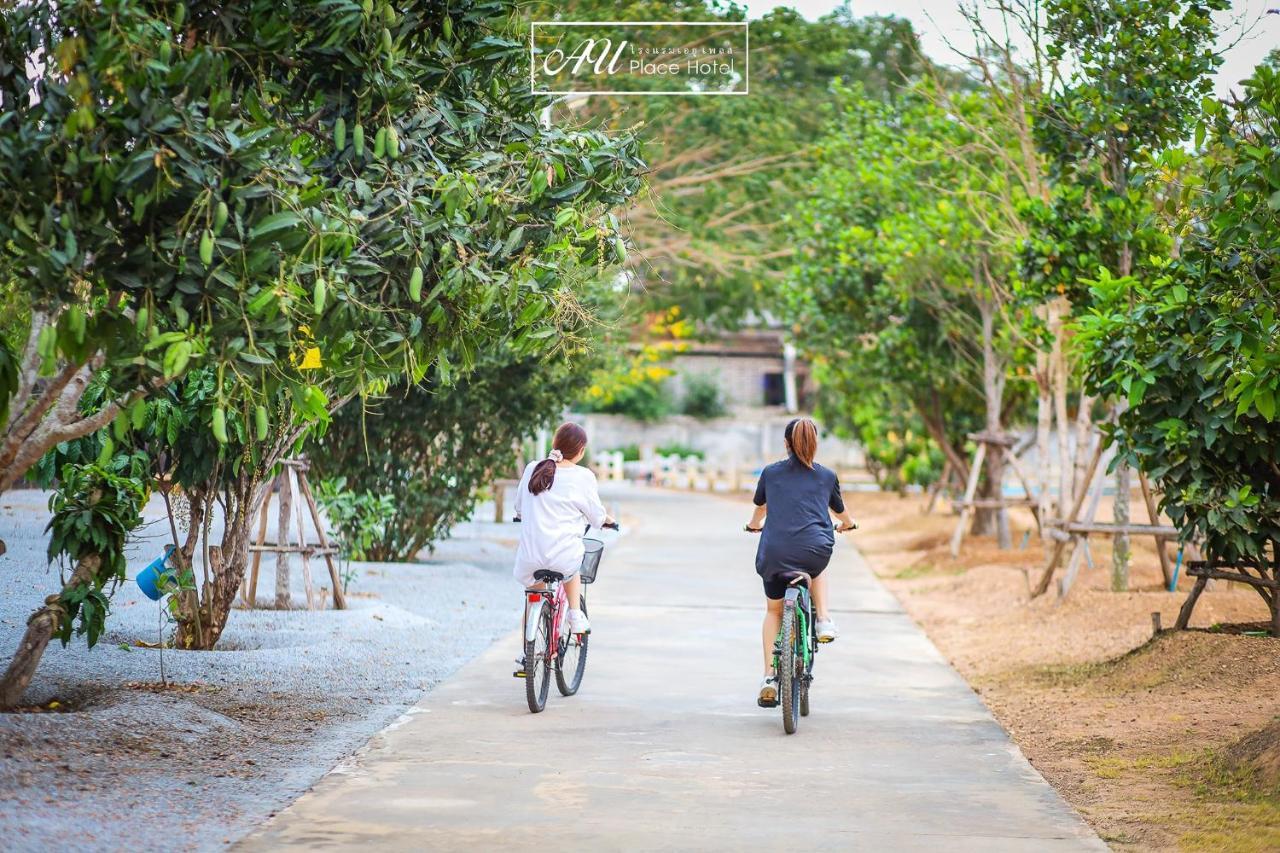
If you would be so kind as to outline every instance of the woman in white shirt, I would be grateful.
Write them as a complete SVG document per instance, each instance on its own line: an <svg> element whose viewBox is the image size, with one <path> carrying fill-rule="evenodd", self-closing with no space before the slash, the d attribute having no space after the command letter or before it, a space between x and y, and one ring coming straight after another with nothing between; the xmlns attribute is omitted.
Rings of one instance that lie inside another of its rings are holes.
<svg viewBox="0 0 1280 853"><path fill-rule="evenodd" d="M545 569L564 575L564 588L570 605L569 623L572 634L589 632L588 618L581 608L581 580L578 574L584 554L582 539L584 521L598 527L613 523L600 500L595 473L577 464L584 457L587 441L585 430L576 424L564 423L556 430L549 458L530 463L525 469L516 493L514 510L516 518L522 521L514 572L514 577L527 588L541 585L533 579L534 572Z"/></svg>

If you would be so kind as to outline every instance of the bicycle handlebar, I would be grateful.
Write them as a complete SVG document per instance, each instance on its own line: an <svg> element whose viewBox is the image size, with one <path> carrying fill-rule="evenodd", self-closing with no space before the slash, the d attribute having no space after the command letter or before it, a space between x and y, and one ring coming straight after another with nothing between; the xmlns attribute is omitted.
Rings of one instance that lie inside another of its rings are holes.
<svg viewBox="0 0 1280 853"><path fill-rule="evenodd" d="M602 525L602 529L609 529L620 532L620 527L617 521L610 523L606 523ZM512 521L514 523L521 523L522 519L518 516L513 516ZM584 529L584 534L590 531L592 525L589 522Z"/></svg>
<svg viewBox="0 0 1280 853"><path fill-rule="evenodd" d="M839 526L833 525L833 531L838 533L845 532L849 532L853 530L859 529L857 524L855 521L852 525L842 530ZM746 524L743 528L744 532L755 533L760 533L765 528L753 528Z"/></svg>
<svg viewBox="0 0 1280 853"><path fill-rule="evenodd" d="M620 531L620 527L617 521L601 525L601 529L610 529L616 531ZM584 535L590 531L592 526L589 522L584 529Z"/></svg>

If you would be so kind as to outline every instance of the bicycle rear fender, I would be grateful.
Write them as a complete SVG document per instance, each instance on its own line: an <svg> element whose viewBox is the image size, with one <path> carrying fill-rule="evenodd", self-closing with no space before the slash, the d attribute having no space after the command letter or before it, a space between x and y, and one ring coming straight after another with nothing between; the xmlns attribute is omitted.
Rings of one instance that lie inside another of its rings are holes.
<svg viewBox="0 0 1280 853"><path fill-rule="evenodd" d="M527 601L525 614L524 635L525 642L530 642L534 640L541 617L541 611L547 604L545 595L540 595L536 601Z"/></svg>

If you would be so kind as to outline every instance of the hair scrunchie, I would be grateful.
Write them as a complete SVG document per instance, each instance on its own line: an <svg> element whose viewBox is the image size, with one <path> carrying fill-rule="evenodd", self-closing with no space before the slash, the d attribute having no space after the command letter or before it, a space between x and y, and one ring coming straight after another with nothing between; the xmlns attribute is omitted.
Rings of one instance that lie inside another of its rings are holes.
<svg viewBox="0 0 1280 853"><path fill-rule="evenodd" d="M563 460L563 453L558 449L553 448L548 455L548 459L558 463Z"/></svg>

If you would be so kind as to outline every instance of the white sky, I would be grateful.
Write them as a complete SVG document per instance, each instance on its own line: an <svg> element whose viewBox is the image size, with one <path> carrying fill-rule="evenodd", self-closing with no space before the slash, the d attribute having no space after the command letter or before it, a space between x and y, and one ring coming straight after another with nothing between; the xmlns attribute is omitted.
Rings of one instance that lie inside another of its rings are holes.
<svg viewBox="0 0 1280 853"><path fill-rule="evenodd" d="M1239 39L1241 32L1239 21L1256 24L1247 37L1227 50L1217 80L1218 93L1223 96L1232 88L1239 90L1238 81L1246 78L1272 47L1280 46L1280 14L1264 15L1267 8L1280 8L1280 0L1235 0L1232 11L1221 18L1219 26L1225 29L1223 39L1224 46ZM967 48L972 42L967 26L958 11L955 0L851 0L850 4L856 16L877 15L894 15L910 19L920 35L924 52L938 62L953 62L956 58L946 45L946 38ZM844 0L746 0L750 18L756 18L774 7L785 6L795 9L808 19L812 20L844 4Z"/></svg>

